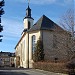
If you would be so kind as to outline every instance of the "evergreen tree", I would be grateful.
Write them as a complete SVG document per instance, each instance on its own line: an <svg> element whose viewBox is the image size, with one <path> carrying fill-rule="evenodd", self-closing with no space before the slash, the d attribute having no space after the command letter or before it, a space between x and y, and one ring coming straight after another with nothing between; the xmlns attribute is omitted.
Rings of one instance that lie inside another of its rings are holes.
<svg viewBox="0 0 75 75"><path fill-rule="evenodd" d="M34 58L32 59L36 62L39 61L43 61L44 59L44 54L43 43L41 39L40 38L37 42L34 53Z"/></svg>
<svg viewBox="0 0 75 75"><path fill-rule="evenodd" d="M4 0L0 1L0 32L4 31L3 30L3 26L1 26L1 15L5 14L4 13L4 11L2 7L4 6ZM1 38L3 36L1 34L0 37ZM3 40L1 39L0 40L0 42Z"/></svg>

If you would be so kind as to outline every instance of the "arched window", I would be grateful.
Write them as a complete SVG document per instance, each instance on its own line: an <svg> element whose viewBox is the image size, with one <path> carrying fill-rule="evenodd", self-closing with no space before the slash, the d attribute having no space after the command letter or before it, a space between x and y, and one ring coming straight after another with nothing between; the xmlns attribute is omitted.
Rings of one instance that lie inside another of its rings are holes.
<svg viewBox="0 0 75 75"><path fill-rule="evenodd" d="M34 34L32 37L32 51L34 55L35 46L36 42L36 36Z"/></svg>
<svg viewBox="0 0 75 75"><path fill-rule="evenodd" d="M28 29L30 29L30 21L28 21Z"/></svg>

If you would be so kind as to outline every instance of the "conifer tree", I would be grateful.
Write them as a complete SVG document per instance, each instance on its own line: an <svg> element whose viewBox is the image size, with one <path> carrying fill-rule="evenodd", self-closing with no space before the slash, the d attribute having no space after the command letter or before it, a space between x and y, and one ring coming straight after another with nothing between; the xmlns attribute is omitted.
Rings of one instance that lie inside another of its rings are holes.
<svg viewBox="0 0 75 75"><path fill-rule="evenodd" d="M32 59L36 62L45 60L44 59L44 54L43 43L41 39L40 38L37 42L34 53L34 59Z"/></svg>
<svg viewBox="0 0 75 75"><path fill-rule="evenodd" d="M4 6L4 0L0 1L0 32L4 31L3 30L3 26L1 24L1 15L5 14L4 13L4 11L2 7ZM4 36L0 35L0 38ZM2 40L3 39L0 39L0 43Z"/></svg>

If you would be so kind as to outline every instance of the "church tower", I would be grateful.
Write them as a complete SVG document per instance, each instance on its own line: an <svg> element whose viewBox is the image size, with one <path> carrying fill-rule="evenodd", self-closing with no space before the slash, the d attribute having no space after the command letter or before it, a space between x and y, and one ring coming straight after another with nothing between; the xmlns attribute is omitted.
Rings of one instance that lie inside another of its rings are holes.
<svg viewBox="0 0 75 75"><path fill-rule="evenodd" d="M24 19L24 29L30 29L32 27L34 19L31 17L31 10L29 6L29 2L28 5L28 6L26 10L26 17Z"/></svg>
<svg viewBox="0 0 75 75"><path fill-rule="evenodd" d="M31 63L32 59L31 56L32 58L32 50L29 50L29 45L30 47L29 42L30 42L29 33L26 33L25 38L25 49L23 49L25 53L25 57L23 62L24 64L24 68L32 68L32 61ZM33 26L33 22L34 20L31 15L31 10L29 6L29 2L28 1L28 6L26 10L26 15L24 19L24 30L28 30Z"/></svg>

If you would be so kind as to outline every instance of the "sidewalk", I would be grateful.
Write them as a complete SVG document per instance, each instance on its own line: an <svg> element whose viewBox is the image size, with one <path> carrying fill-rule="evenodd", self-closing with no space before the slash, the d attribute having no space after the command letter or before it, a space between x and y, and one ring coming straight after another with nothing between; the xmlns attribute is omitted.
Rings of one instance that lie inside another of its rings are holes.
<svg viewBox="0 0 75 75"><path fill-rule="evenodd" d="M32 71L37 71L42 73L46 75L67 75L69 74L57 73L51 72L38 69L32 69Z"/></svg>

